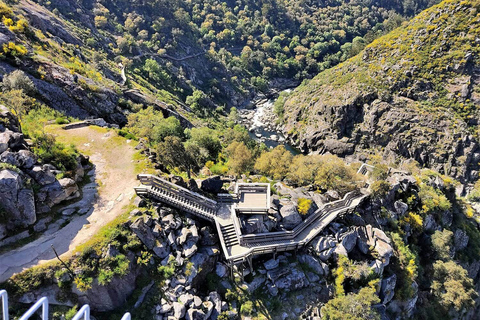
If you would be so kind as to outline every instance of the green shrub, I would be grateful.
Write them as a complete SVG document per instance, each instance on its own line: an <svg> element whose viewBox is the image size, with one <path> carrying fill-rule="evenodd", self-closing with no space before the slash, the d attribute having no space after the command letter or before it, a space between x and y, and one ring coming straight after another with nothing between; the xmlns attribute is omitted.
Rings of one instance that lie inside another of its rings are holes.
<svg viewBox="0 0 480 320"><path fill-rule="evenodd" d="M68 124L69 122L67 118L63 117L58 117L55 119L55 123L59 125Z"/></svg>
<svg viewBox="0 0 480 320"><path fill-rule="evenodd" d="M34 139L33 146L33 151L37 156L42 163L50 163L60 170L65 171L70 171L75 170L77 166L77 162L76 160L79 154L73 145L68 147L60 143L56 142L54 136L47 134L41 134Z"/></svg>
<svg viewBox="0 0 480 320"><path fill-rule="evenodd" d="M254 310L254 305L252 301L245 301L241 306L240 310L241 314L246 315L244 316L249 316L253 314Z"/></svg>
<svg viewBox="0 0 480 320"><path fill-rule="evenodd" d="M67 320L71 320L76 314L78 311L78 306L76 305L70 309L65 315L65 319Z"/></svg>
<svg viewBox="0 0 480 320"><path fill-rule="evenodd" d="M298 201L298 212L302 215L306 215L309 211L311 207L313 202L311 199L299 198Z"/></svg>

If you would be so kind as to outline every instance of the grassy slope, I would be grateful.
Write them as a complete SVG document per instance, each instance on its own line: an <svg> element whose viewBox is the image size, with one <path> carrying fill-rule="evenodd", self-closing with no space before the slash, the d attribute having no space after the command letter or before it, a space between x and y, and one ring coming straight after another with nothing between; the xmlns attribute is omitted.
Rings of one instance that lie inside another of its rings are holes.
<svg viewBox="0 0 480 320"><path fill-rule="evenodd" d="M422 103L421 107L432 107L429 111L434 112L444 109L452 111L461 119L468 120L475 116L476 108L472 103L459 101L455 99L447 99L446 85L458 75L453 71L447 70L447 66L453 67L457 64L461 66L466 64L465 53L472 52L475 65L479 63L480 46L474 44L480 33L480 1L445 0L440 4L426 10L400 28L376 40L358 55L338 66L321 73L312 80L297 89L287 101L285 107L285 118L299 109L304 111L303 122L307 124L312 105L319 103L326 106L338 106L350 103L359 93L376 92L382 97L387 98L392 95L408 89L412 82L405 83L407 71L412 71L412 79L432 82L434 89L430 101Z"/></svg>

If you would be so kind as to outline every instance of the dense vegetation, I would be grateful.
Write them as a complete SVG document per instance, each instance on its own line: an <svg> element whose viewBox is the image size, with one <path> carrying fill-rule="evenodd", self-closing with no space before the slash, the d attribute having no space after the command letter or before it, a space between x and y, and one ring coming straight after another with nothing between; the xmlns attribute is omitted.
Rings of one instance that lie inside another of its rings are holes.
<svg viewBox="0 0 480 320"><path fill-rule="evenodd" d="M83 29L82 39L89 49L101 52L96 57L97 64L105 66L109 63L105 59L114 55L133 70L132 80L154 91L165 90L185 98L196 89L203 91L210 98L229 103L226 99L233 94L232 89L242 91L253 87L260 90L267 89L269 80L281 77L300 80L339 63L356 54L367 44L380 35L392 30L408 17L433 4L436 0L408 1L322 1L318 2L302 1L221 1L217 0L180 2L176 1L99 1L63 6L60 1L41 1L39 3ZM190 68L201 70L201 64L208 65L213 78L209 79L203 74L198 74L202 81L192 80ZM191 57L196 59L180 67L176 62Z"/></svg>

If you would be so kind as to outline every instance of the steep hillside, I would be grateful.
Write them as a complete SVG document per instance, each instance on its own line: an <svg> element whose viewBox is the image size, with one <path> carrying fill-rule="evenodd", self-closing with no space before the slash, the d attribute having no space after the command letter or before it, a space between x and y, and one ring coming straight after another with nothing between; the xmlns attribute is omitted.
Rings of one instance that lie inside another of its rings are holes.
<svg viewBox="0 0 480 320"><path fill-rule="evenodd" d="M321 73L297 89L287 100L282 110L281 106L277 108L278 113L283 113L281 128L291 141L300 147L303 151L330 152L343 155L359 152L382 151L385 157L400 155L406 158L413 158L421 164L458 178L463 182L477 179L480 156L477 143L480 99L480 19L479 15L480 1L447 0L423 12L408 23L389 34L376 40L355 57L336 67Z"/></svg>
<svg viewBox="0 0 480 320"><path fill-rule="evenodd" d="M437 1L354 1L286 2L278 0L257 2L248 0L235 2L214 0L181 2L175 1L75 1L57 0L49 1L11 0L1 6L0 47L4 48L0 65L0 75L18 68L28 73L39 90L38 98L51 107L72 116L82 118L93 116L105 118L108 122L123 125L127 122L125 114L137 111L140 105L153 105L165 115L174 115L183 120L185 127L190 125L184 118L201 117L211 114L217 105L236 106L247 104L259 91L265 91L269 88L290 86L355 54L375 38L391 30L405 19ZM191 106L187 98L197 91L202 103Z"/></svg>

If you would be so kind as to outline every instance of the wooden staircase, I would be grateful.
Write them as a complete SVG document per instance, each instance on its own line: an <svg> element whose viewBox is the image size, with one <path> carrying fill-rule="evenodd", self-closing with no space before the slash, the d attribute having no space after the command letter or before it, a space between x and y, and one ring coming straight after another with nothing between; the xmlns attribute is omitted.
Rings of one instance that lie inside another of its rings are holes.
<svg viewBox="0 0 480 320"><path fill-rule="evenodd" d="M238 238L233 224L229 224L224 226L220 225L220 230L223 236L225 243L226 248L232 247L239 244Z"/></svg>
<svg viewBox="0 0 480 320"><path fill-rule="evenodd" d="M141 196L146 196L167 204L207 220L213 221L216 215L217 206L216 202L201 195L167 181L158 177L151 175L139 175L138 179L142 182L141 186L135 188L136 193Z"/></svg>

